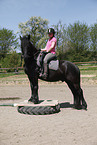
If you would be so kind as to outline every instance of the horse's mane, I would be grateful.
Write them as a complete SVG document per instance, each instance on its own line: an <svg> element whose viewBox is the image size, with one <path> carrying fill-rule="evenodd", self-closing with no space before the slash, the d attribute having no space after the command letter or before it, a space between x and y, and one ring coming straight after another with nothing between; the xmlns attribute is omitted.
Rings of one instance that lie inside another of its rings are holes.
<svg viewBox="0 0 97 145"><path fill-rule="evenodd" d="M35 59L39 53L40 53L41 49L37 49L30 40L29 42L31 46L29 47L32 47L33 51L34 57Z"/></svg>

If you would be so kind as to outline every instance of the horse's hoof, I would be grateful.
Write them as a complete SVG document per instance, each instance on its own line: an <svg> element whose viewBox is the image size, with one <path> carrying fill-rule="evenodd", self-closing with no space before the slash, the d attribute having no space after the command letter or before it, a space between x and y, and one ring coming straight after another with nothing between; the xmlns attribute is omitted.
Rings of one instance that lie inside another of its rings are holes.
<svg viewBox="0 0 97 145"><path fill-rule="evenodd" d="M74 107L72 108L79 110L83 109L82 108L82 106L80 105L74 105Z"/></svg>
<svg viewBox="0 0 97 145"><path fill-rule="evenodd" d="M87 107L86 106L82 106L82 109L87 111Z"/></svg>
<svg viewBox="0 0 97 145"><path fill-rule="evenodd" d="M31 98L27 101L30 102L31 102L35 104L39 104L39 101L40 100Z"/></svg>

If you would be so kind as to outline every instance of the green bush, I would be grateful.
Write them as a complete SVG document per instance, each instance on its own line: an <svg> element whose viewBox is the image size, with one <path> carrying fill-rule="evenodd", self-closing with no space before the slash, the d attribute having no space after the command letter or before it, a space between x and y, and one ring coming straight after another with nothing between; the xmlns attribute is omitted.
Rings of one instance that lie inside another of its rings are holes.
<svg viewBox="0 0 97 145"><path fill-rule="evenodd" d="M1 58L1 59L0 63L2 68L11 68L7 70L7 72L11 72L15 70L13 69L16 68L20 66L20 55L15 52L17 51L14 51L10 54L6 54L8 55L4 58Z"/></svg>

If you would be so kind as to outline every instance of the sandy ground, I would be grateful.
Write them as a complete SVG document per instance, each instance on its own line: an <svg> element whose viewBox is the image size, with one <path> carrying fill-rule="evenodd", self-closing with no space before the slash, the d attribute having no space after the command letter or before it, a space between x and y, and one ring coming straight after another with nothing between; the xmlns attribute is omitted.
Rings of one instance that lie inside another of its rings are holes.
<svg viewBox="0 0 97 145"><path fill-rule="evenodd" d="M91 85L90 83L86 84L82 84L82 87L84 91L84 95L86 100L88 104L88 109L87 111L83 110L76 110L71 108L70 106L73 102L72 94L65 83L39 83L39 93L40 99L55 99L59 100L59 103L61 103L61 110L59 113L50 115L42 115L44 116L38 115L39 116L31 115L26 115L18 113L17 108L15 107L0 107L0 145L97 145L97 83ZM30 95L30 89L29 84L28 82L23 84L21 83L17 84L17 82L11 83L6 82L6 84L3 80L3 83L0 83L0 99L1 97L0 103L8 103L21 102L22 100L29 99ZM13 100L13 98L15 98L18 100ZM3 101L2 98L6 98ZM7 98L11 98L8 101Z"/></svg>

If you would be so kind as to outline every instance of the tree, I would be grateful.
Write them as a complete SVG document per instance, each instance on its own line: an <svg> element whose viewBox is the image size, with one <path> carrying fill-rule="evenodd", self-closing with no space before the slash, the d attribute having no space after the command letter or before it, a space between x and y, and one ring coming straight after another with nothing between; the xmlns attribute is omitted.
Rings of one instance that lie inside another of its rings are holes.
<svg viewBox="0 0 97 145"><path fill-rule="evenodd" d="M88 47L89 45L88 46L89 42L89 29L87 25L85 24L81 24L80 22L76 22L78 23L74 23L72 26L71 23L68 27L68 31L67 29L68 33L67 31L69 40L69 45L72 45L69 47L71 47L77 51L79 50L83 51L82 50L90 48Z"/></svg>
<svg viewBox="0 0 97 145"><path fill-rule="evenodd" d="M2 66L2 67L7 68L15 68L19 66L20 66L20 57L18 53L15 52L17 51L12 51L11 53L7 54L5 58L2 58L0 62L1 62Z"/></svg>
<svg viewBox="0 0 97 145"><path fill-rule="evenodd" d="M2 56L4 58L8 52L12 50L17 48L18 42L16 36L13 32L14 31L10 30L3 28L4 29L0 29L0 60Z"/></svg>
<svg viewBox="0 0 97 145"><path fill-rule="evenodd" d="M24 23L20 23L19 26L20 31L20 35L25 35L30 34L31 36L31 40L33 44L37 47L39 47L38 42L41 46L42 44L42 43L46 41L43 41L47 39L46 33L48 28L48 20L44 19L43 19L40 17L31 17L28 21Z"/></svg>
<svg viewBox="0 0 97 145"><path fill-rule="evenodd" d="M87 55L87 51L89 50L89 41L90 43L89 38L89 28L86 24L78 22L76 24L75 22L72 26L71 24L69 25L67 30L68 38L68 47L72 57L73 61L82 61L85 56Z"/></svg>
<svg viewBox="0 0 97 145"><path fill-rule="evenodd" d="M92 52L92 56L95 57L93 58L97 60L97 23L94 24L94 25L90 27L90 34L91 42L91 46L90 47L93 53Z"/></svg>
<svg viewBox="0 0 97 145"><path fill-rule="evenodd" d="M97 23L95 24L94 25L90 27L90 32L91 42L91 46L94 51L97 51Z"/></svg>
<svg viewBox="0 0 97 145"><path fill-rule="evenodd" d="M59 59L62 59L63 57L63 55L65 52L67 42L67 38L66 25L64 24L63 26L60 20L57 24L58 25L53 25L54 28L56 32L55 34L57 39L57 45L56 52Z"/></svg>

